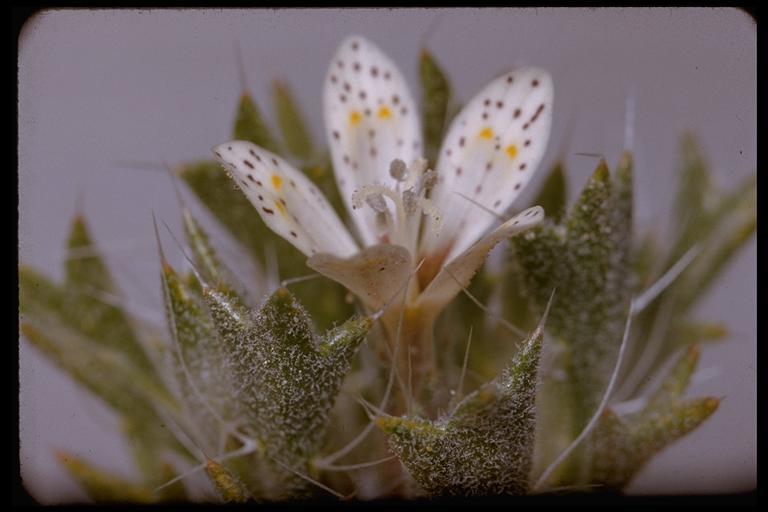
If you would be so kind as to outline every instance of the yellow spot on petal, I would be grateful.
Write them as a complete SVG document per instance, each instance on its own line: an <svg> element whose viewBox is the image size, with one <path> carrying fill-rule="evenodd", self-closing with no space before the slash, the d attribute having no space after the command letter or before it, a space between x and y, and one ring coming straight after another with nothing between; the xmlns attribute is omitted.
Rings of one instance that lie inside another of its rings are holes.
<svg viewBox="0 0 768 512"><path fill-rule="evenodd" d="M388 119L392 116L390 109L384 106L381 106L378 112L378 117L381 119Z"/></svg>
<svg viewBox="0 0 768 512"><path fill-rule="evenodd" d="M278 175L272 175L271 180L271 181L273 185L276 190L280 190L280 189L282 185L282 178Z"/></svg>
<svg viewBox="0 0 768 512"><path fill-rule="evenodd" d="M508 155L510 159L514 159L518 153L518 149L517 148L514 144L511 144L506 147L506 152Z"/></svg>
<svg viewBox="0 0 768 512"><path fill-rule="evenodd" d="M287 213L284 206L280 202L276 202L274 203L276 208L284 218L287 216Z"/></svg>
<svg viewBox="0 0 768 512"><path fill-rule="evenodd" d="M491 139L493 136L493 131L491 128L487 127L480 131L479 136L480 138L487 139Z"/></svg>
<svg viewBox="0 0 768 512"><path fill-rule="evenodd" d="M362 117L360 113L356 111L354 111L350 113L349 120L351 125L357 125L362 119Z"/></svg>

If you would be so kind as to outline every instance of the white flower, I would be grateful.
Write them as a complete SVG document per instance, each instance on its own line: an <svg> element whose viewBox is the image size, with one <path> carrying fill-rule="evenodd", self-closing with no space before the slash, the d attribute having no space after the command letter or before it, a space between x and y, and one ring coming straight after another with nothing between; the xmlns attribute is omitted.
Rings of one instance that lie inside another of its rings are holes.
<svg viewBox="0 0 768 512"><path fill-rule="evenodd" d="M233 141L216 146L213 153L228 170L269 227L309 257L308 266L354 292L372 312L381 309L402 289L421 261L417 279L412 279L407 292L407 307L430 320L465 286L483 263L488 252L503 239L538 224L545 216L542 207L532 207L487 233L529 181L542 159L550 132L553 92L551 77L543 69L525 68L509 72L491 82L463 108L451 125L441 148L435 171L428 170L422 156L422 136L416 105L399 69L373 44L361 36L351 36L341 43L329 67L324 90L325 127L338 186L354 224L356 237L349 232L322 194L306 176L277 155L244 141Z"/></svg>

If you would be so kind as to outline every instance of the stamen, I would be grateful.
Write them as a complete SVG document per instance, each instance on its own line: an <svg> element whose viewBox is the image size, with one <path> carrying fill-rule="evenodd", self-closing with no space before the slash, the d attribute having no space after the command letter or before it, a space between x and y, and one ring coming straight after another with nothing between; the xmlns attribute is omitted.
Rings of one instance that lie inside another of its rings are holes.
<svg viewBox="0 0 768 512"><path fill-rule="evenodd" d="M432 217L433 221L432 227L435 232L439 232L442 226L442 217L438 209L436 208L431 200L423 197L418 197L417 200L419 206L424 214Z"/></svg>
<svg viewBox="0 0 768 512"><path fill-rule="evenodd" d="M411 189L407 189L402 194L403 203L405 211L408 215L412 215L416 213L419 205L418 198L419 200L418 194Z"/></svg>
<svg viewBox="0 0 768 512"><path fill-rule="evenodd" d="M401 198L396 192L389 188L378 184L364 186L354 192L352 196L353 208L361 208L364 201L376 212L384 217L388 230L389 238L391 243L402 244L406 239L406 234L405 224L406 216ZM393 215L390 209L385 202L385 197L390 199L394 203L395 214Z"/></svg>
<svg viewBox="0 0 768 512"><path fill-rule="evenodd" d="M428 163L426 159L421 158L417 158L412 161L410 168L410 171L414 174L418 176L422 175L426 171Z"/></svg>
<svg viewBox="0 0 768 512"><path fill-rule="evenodd" d="M430 169L430 170L426 171L423 176L421 182L421 190L429 190L437 184L438 178L436 171Z"/></svg>
<svg viewBox="0 0 768 512"><path fill-rule="evenodd" d="M417 157L407 168L404 161L396 158L390 162L389 175L399 183L393 189L377 183L363 186L352 194L352 209L362 208L365 202L376 214L377 223L382 229L382 235L387 235L389 243L399 244L414 249L418 236L421 214L429 215L436 221L432 224L439 230L441 216L430 200L425 197L427 191L437 183L437 175L435 171L427 169L428 161ZM391 200L391 205L386 199Z"/></svg>
<svg viewBox="0 0 768 512"><path fill-rule="evenodd" d="M365 198L366 203L375 211L383 214L389 212L385 201L382 195L377 193L370 195Z"/></svg>
<svg viewBox="0 0 768 512"><path fill-rule="evenodd" d="M409 176L409 172L405 162L399 159L396 159L391 162L389 170L390 176L394 179L401 182L406 180Z"/></svg>

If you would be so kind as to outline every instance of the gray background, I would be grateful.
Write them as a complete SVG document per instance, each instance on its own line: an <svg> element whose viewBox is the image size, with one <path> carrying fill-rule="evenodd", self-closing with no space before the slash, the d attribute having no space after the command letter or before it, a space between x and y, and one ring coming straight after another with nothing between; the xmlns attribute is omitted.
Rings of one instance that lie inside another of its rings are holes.
<svg viewBox="0 0 768 512"><path fill-rule="evenodd" d="M512 65L529 64L551 70L555 83L554 129L545 166L564 150L574 190L579 188L594 166L594 159L573 155L578 152L602 153L614 164L624 144L625 103L631 93L636 99L635 139L638 223L664 229L672 198L677 145L682 131L692 129L700 138L719 182L729 188L756 170L756 31L752 19L736 9L585 9L327 10L85 11L45 11L29 21L20 38L19 85L20 259L60 279L65 232L78 204L118 275L127 306L140 316L162 323L157 257L152 238L151 209L178 234L178 208L168 176L160 171L127 168L125 161L174 162L208 156L211 145L226 140L240 88L234 47L240 41L249 85L257 100L266 106L269 81L279 77L291 83L318 138L322 135L321 86L327 63L341 39L352 32L368 36L398 63L415 91L418 51L425 41L451 77L457 94L465 101L497 73ZM630 492L724 492L744 490L756 485L756 243L752 240L697 310L701 317L725 321L732 333L724 344L705 348L700 366L712 377L694 385L690 394L726 396L713 419L650 463L632 484ZM36 498L50 503L84 496L57 464L52 451L61 447L130 476L130 457L116 434L117 424L109 412L23 342L21 346L21 457L23 482ZM180 258L165 236L174 263Z"/></svg>

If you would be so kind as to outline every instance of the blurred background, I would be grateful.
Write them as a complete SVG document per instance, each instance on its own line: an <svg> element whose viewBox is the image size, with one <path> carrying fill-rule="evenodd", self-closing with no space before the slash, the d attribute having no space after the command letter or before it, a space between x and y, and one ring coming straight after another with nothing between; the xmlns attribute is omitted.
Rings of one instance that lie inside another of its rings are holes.
<svg viewBox="0 0 768 512"><path fill-rule="evenodd" d="M534 65L551 71L555 82L554 127L544 168L564 154L573 199L597 161L575 153L601 153L613 166L624 148L628 98L635 105L632 144L636 159L636 217L639 227L655 226L663 233L672 204L680 136L688 129L698 136L718 183L730 189L756 170L756 33L754 20L737 9L485 9L69 10L42 11L27 22L19 39L19 220L20 260L59 280L62 276L65 238L74 213L82 211L123 292L127 309L141 318L163 325L158 256L152 232L151 212L181 234L178 204L163 164L209 157L211 145L227 140L241 88L236 47L241 48L248 88L269 116L269 88L274 78L289 82L318 141L322 141L322 83L329 60L339 42L350 33L360 33L377 43L400 67L416 93L418 52L428 47L452 81L455 94L464 102L496 75L512 66ZM651 461L628 489L632 493L719 493L749 490L756 485L756 244L753 238L698 306L698 317L725 323L731 333L723 343L703 347L700 378L691 386L690 395L726 397L711 420ZM132 463L112 415L22 340L20 344L20 418L22 475L26 489L45 504L86 498L56 462L54 451L61 448L129 477ZM538 186L535 182L515 206L524 207ZM170 249L171 263L181 262L179 251Z"/></svg>

